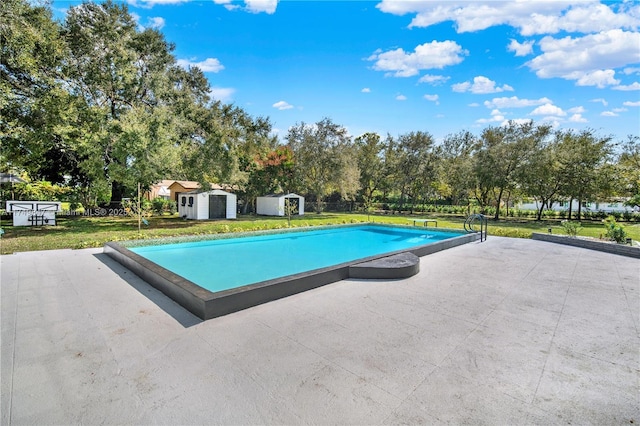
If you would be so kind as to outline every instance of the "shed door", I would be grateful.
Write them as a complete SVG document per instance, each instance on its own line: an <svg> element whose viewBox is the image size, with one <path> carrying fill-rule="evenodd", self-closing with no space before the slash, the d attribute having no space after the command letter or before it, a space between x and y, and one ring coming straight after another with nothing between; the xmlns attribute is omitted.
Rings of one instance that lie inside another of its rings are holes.
<svg viewBox="0 0 640 426"><path fill-rule="evenodd" d="M286 215L287 199L289 205L291 209L291 213L296 215L299 214L299 198L295 197L290 197L292 198L286 198L285 201L285 213Z"/></svg>
<svg viewBox="0 0 640 426"><path fill-rule="evenodd" d="M209 195L209 219L226 218L226 199L227 199L226 195Z"/></svg>

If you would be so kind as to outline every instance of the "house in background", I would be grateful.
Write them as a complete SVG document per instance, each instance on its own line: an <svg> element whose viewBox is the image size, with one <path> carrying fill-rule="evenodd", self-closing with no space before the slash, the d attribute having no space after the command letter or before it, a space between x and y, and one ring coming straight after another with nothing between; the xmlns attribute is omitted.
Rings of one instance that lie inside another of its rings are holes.
<svg viewBox="0 0 640 426"><path fill-rule="evenodd" d="M201 186L199 182L191 181L173 181L168 187L170 194L171 199L177 203L178 203L178 197L180 193L184 193L194 191L200 189Z"/></svg>
<svg viewBox="0 0 640 426"><path fill-rule="evenodd" d="M147 192L146 196L149 201L159 198L167 199L167 200L171 199L171 192L168 188L176 181L172 180L163 180L151 186L149 192Z"/></svg>
<svg viewBox="0 0 640 426"><path fill-rule="evenodd" d="M214 189L209 191L199 191L183 192L178 194L178 212L180 216L186 219L200 220L213 219L235 219L237 208L237 195L218 189Z"/></svg>
<svg viewBox="0 0 640 426"><path fill-rule="evenodd" d="M294 193L288 194L271 194L259 197L256 200L256 212L258 215L279 216L286 216L286 210L287 200L292 209L294 215L304 215L304 197L301 196Z"/></svg>
<svg viewBox="0 0 640 426"><path fill-rule="evenodd" d="M582 202L582 210L585 211L596 212L601 211L607 213L620 212L618 213L638 211L632 207L625 204L626 199L622 199L620 200L615 200L602 202ZM521 203L516 207L521 210L540 210L540 205L537 201L527 200L525 202ZM547 206L547 210L560 211L569 211L569 201L561 201L553 203L550 209ZM579 205L577 200L573 200L571 207L572 211L577 212Z"/></svg>

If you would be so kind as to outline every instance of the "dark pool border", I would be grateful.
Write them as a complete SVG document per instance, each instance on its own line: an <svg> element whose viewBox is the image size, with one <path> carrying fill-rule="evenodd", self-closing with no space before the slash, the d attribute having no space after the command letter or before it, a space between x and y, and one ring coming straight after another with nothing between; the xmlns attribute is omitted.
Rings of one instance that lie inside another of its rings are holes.
<svg viewBox="0 0 640 426"><path fill-rule="evenodd" d="M640 248L626 245L610 243L578 238L574 238L550 234L536 233L532 233L532 239L536 240L578 247L593 250L640 259Z"/></svg>
<svg viewBox="0 0 640 426"><path fill-rule="evenodd" d="M203 320L215 318L315 288L351 277L349 271L351 266L408 252L420 257L480 239L479 233L471 233L425 245L415 247L409 250L402 250L369 257L328 267L261 282L218 292L211 292L131 251L123 244L112 242L106 243L103 249L104 253L111 257L193 314ZM298 231L321 229L320 227L297 228ZM459 233L459 230L436 229L438 231ZM406 229L406 226L392 226ZM357 226L367 225L360 222ZM388 226L377 224L370 224L377 226Z"/></svg>

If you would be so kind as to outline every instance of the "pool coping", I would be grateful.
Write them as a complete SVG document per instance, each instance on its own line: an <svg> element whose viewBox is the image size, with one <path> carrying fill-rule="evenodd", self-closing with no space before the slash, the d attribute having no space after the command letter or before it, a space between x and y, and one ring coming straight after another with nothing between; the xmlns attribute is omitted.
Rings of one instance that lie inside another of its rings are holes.
<svg viewBox="0 0 640 426"><path fill-rule="evenodd" d="M538 233L533 233L531 239L583 248L593 250L640 259L640 248L606 241L601 241L568 236Z"/></svg>
<svg viewBox="0 0 640 426"><path fill-rule="evenodd" d="M152 286L201 319L206 320L218 317L349 278L351 266L386 258L403 253L412 253L419 257L481 239L479 233L468 233L459 236L429 244L368 257L327 267L247 285L232 289L215 292L209 291L129 250L124 243L109 242L104 245L103 252L130 270ZM313 230L330 227L364 226L368 223L333 226L293 228L298 231ZM404 228L414 228L410 226L371 223L371 225ZM460 234L460 230L437 228L437 231ZM387 273L381 267L379 279L385 278ZM275 232L260 231L260 235L272 233L282 233L282 229ZM368 279L377 279L374 272ZM257 233L242 233L243 237Z"/></svg>

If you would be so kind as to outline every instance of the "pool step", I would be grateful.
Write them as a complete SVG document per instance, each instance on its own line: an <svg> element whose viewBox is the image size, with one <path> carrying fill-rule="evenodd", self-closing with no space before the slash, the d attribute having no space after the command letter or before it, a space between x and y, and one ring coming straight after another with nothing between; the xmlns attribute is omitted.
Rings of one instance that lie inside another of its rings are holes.
<svg viewBox="0 0 640 426"><path fill-rule="evenodd" d="M349 266L349 278L372 279L398 279L410 277L418 273L419 269L420 261L419 257L410 252L406 252Z"/></svg>

